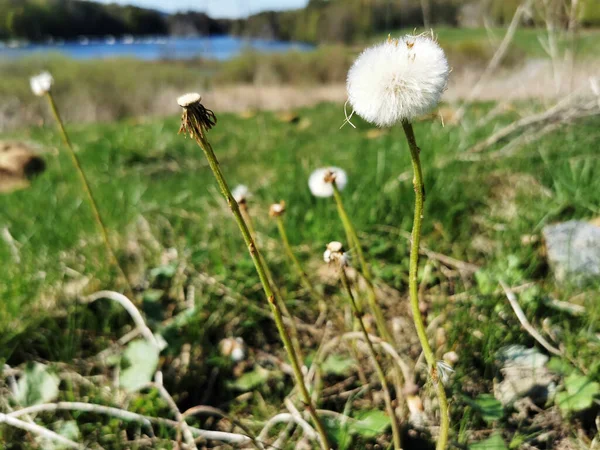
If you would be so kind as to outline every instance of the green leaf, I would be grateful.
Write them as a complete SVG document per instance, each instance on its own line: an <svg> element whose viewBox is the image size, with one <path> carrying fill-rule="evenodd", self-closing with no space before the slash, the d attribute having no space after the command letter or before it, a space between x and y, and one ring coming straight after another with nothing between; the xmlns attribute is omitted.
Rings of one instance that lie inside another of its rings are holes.
<svg viewBox="0 0 600 450"><path fill-rule="evenodd" d="M494 433L487 439L468 446L469 450L508 450L503 440L502 436L498 433Z"/></svg>
<svg viewBox="0 0 600 450"><path fill-rule="evenodd" d="M323 373L331 375L336 375L340 376L347 375L351 370L355 363L352 358L335 354L337 355L330 355L322 364L321 368Z"/></svg>
<svg viewBox="0 0 600 450"><path fill-rule="evenodd" d="M565 378L565 390L556 394L556 403L560 408L563 415L567 415L573 412L582 411L591 407L594 401L594 397L600 393L600 383L591 381L588 377L574 373Z"/></svg>
<svg viewBox="0 0 600 450"><path fill-rule="evenodd" d="M494 397L493 395L489 394L481 394L476 398L472 404L475 409L480 413L482 417L485 422L490 423L501 419L504 415L504 410L501 402Z"/></svg>
<svg viewBox="0 0 600 450"><path fill-rule="evenodd" d="M155 278L157 277L172 278L175 274L177 269L177 265L173 264L170 264L161 266L155 268L150 271L150 275Z"/></svg>
<svg viewBox="0 0 600 450"><path fill-rule="evenodd" d="M385 413L379 410L372 410L368 411L361 411L354 417L357 420L349 421L348 427L349 433L358 434L365 438L374 438L379 436L384 433L386 429L390 426L390 419Z"/></svg>
<svg viewBox="0 0 600 450"><path fill-rule="evenodd" d="M229 383L229 386L234 389L241 391L249 391L254 389L260 386L266 382L270 377L270 372L267 370L259 366L258 366L252 371L244 374L234 382Z"/></svg>
<svg viewBox="0 0 600 450"><path fill-rule="evenodd" d="M164 290L158 289L148 289L144 291L143 296L143 301L146 302L156 302L160 300L164 294Z"/></svg>
<svg viewBox="0 0 600 450"><path fill-rule="evenodd" d="M58 395L58 388L60 381L57 375L49 371L46 365L38 363L28 363L23 375L19 380L18 385L18 394L16 397L17 402L23 406L29 406L37 404L46 403L55 400Z"/></svg>
<svg viewBox="0 0 600 450"><path fill-rule="evenodd" d="M555 356L549 359L549 361L546 366L549 370L555 373L563 375L567 375L571 374L574 370L573 366L563 359L559 357Z"/></svg>
<svg viewBox="0 0 600 450"><path fill-rule="evenodd" d="M119 380L120 386L129 392L134 392L140 389L144 385L151 381L158 366L159 358L159 351L156 347L145 340L137 340L130 343L124 353L121 362L121 370Z"/></svg>

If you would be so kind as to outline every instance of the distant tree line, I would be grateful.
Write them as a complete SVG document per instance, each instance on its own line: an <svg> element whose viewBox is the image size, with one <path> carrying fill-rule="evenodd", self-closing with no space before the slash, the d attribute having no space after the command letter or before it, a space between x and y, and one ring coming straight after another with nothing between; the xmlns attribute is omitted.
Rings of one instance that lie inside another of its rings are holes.
<svg viewBox="0 0 600 450"><path fill-rule="evenodd" d="M228 34L310 42L343 42L347 43L389 30L444 24L452 26L463 25L480 26L485 18L489 22L503 25L510 21L521 0L310 0L306 8L280 12L264 12L240 20L216 20L203 13L195 12L172 14L132 6L108 5L83 0L0 0L0 39L18 38L36 41L52 38L74 39L79 36L166 35L203 35ZM579 0L579 18L582 24L591 26L600 25L600 0ZM566 15L571 0L549 0L556 2L558 15Z"/></svg>

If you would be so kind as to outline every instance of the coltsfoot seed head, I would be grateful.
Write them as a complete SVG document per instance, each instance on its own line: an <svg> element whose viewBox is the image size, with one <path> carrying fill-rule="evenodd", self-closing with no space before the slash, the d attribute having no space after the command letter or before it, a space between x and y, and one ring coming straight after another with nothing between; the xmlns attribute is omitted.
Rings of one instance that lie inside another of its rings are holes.
<svg viewBox="0 0 600 450"><path fill-rule="evenodd" d="M33 93L37 96L42 96L50 91L53 84L54 80L52 76L48 71L44 71L37 75L30 78L30 85Z"/></svg>
<svg viewBox="0 0 600 450"><path fill-rule="evenodd" d="M311 173L308 183L311 193L317 197L331 197L334 192L332 184L334 181L338 189L341 191L346 187L348 179L346 173L343 169L336 167L326 167L317 169Z"/></svg>
<svg viewBox="0 0 600 450"><path fill-rule="evenodd" d="M331 241L326 247L323 257L324 261L329 264L334 262L340 264L341 268L347 266L349 262L349 259L346 252L344 251L342 243L335 241Z"/></svg>
<svg viewBox="0 0 600 450"><path fill-rule="evenodd" d="M235 201L239 204L244 204L251 195L249 188L245 185L237 185L232 191L232 195Z"/></svg>
<svg viewBox="0 0 600 450"><path fill-rule="evenodd" d="M286 207L285 201L281 201L278 203L272 204L270 207L269 211L269 215L272 217L278 217L284 214Z"/></svg>
<svg viewBox="0 0 600 450"><path fill-rule="evenodd" d="M410 120L431 110L438 104L447 84L450 69L444 52L437 42L429 36L423 35L414 36L407 35L398 39L389 39L385 42L366 49L356 60L348 73L347 82L348 99L355 112L364 119L381 127L390 126L402 120Z"/></svg>
<svg viewBox="0 0 600 450"><path fill-rule="evenodd" d="M201 95L197 93L188 93L181 96L177 99L177 103L183 108L185 108L193 104L201 101Z"/></svg>

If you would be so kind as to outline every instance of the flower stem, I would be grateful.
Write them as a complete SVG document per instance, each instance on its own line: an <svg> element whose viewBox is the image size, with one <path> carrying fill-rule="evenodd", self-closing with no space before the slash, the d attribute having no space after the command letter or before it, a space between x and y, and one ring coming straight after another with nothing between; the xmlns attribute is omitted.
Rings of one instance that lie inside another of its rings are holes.
<svg viewBox="0 0 600 450"><path fill-rule="evenodd" d="M322 449L327 450L331 448L323 425L319 418L305 383L303 375L289 334L284 324L281 308L275 298L264 266L253 238L242 215L238 204L234 199L222 172L215 154L210 144L204 135L193 134L195 139L206 155L209 165L224 196L233 214L248 249L274 317L275 323L282 340L291 364L299 391L318 432Z"/></svg>
<svg viewBox="0 0 600 450"><path fill-rule="evenodd" d="M302 363L304 359L302 351L299 341L297 328L294 319L290 313L277 286L274 281L272 273L262 253L259 251L259 257L265 270L269 283L271 286L274 293L275 299L281 309L283 316L289 319L289 325L291 332L292 342L298 358ZM250 234L256 243L257 240L257 236L253 222L248 210L247 204L243 203L244 204L239 204L240 210L249 230Z"/></svg>
<svg viewBox="0 0 600 450"><path fill-rule="evenodd" d="M413 318L417 332L429 369L431 376L436 387L440 410L441 419L439 436L436 449L441 450L445 449L447 445L449 429L448 403L443 383L438 379L435 355L428 341L423 319L419 307L418 284L418 274L419 252L425 197L425 190L420 159L420 150L416 142L413 128L410 122L404 121L402 125L408 141L414 174L414 185L416 200L410 253L409 286L410 299Z"/></svg>
<svg viewBox="0 0 600 450"><path fill-rule="evenodd" d="M298 259L291 248L283 220L282 216L277 216L276 219L279 233L284 246L284 248L289 259L292 263L297 272L297 273L305 287L316 300L323 301L323 297L318 293L309 279Z"/></svg>
<svg viewBox="0 0 600 450"><path fill-rule="evenodd" d="M377 355L366 328L362 319L363 314L356 302L352 293L345 268L341 266L340 271L342 284L350 300L352 309L363 334L369 350L370 355L383 390L387 412L390 417L393 437L394 449L401 450L401 442L400 431L396 415L392 403L389 387L383 370L377 358Z"/></svg>
<svg viewBox="0 0 600 450"><path fill-rule="evenodd" d="M79 176L80 181L87 196L94 218L99 229L107 252L111 262L117 269L125 285L128 296L132 297L133 295L131 286L120 264L110 243L106 227L99 212L95 198L90 187L89 183L67 133L57 107L54 99L50 91L46 93L48 100L54 117L58 125L60 132L73 164Z"/></svg>
<svg viewBox="0 0 600 450"><path fill-rule="evenodd" d="M356 231L344 207L341 194L334 180L333 184L334 199L335 199L339 215L344 227L347 237L349 246L356 251L361 269L362 274L365 280L367 287L367 297L370 308L374 315L375 320L380 336L394 346L394 340L387 326L385 319L377 301L372 275L368 265Z"/></svg>

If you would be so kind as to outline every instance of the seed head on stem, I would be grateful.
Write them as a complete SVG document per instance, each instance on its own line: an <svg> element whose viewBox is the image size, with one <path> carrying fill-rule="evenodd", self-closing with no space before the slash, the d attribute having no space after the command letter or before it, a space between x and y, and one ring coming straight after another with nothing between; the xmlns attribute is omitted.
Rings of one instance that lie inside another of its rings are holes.
<svg viewBox="0 0 600 450"><path fill-rule="evenodd" d="M382 388L387 412L392 427L393 445L395 450L401 450L401 438L399 426L393 405L389 387L384 371L378 359L375 349L368 332L363 318L364 314L362 310L355 300L346 271L348 264L348 260L347 253L344 251L343 244L337 241L328 243L324 255L325 262L329 264L336 264L340 270L340 280L349 300L355 318L359 325L364 337L374 367Z"/></svg>
<svg viewBox="0 0 600 450"><path fill-rule="evenodd" d="M42 96L49 93L54 83L54 80L51 74L47 71L44 71L39 74L30 78L30 85L33 93L37 96Z"/></svg>
<svg viewBox="0 0 600 450"><path fill-rule="evenodd" d="M194 139L205 154L210 168L225 199L228 204L241 233L253 262L276 325L291 365L297 387L318 432L322 449L327 450L331 448L324 426L317 414L316 409L304 381L304 377L300 365L298 355L295 350L289 333L284 324L281 306L285 303L277 301L268 276L268 271L259 251L246 221L229 187L213 149L206 136L206 132L216 124L216 118L213 112L205 108L201 103L201 96L197 94L186 94L178 99L178 103L183 109L181 126L178 132L189 136Z"/></svg>
<svg viewBox="0 0 600 450"><path fill-rule="evenodd" d="M308 183L311 193L316 197L330 197L334 195L333 183L335 183L337 187L340 191L346 187L348 180L347 174L343 169L336 167L326 167L317 169L311 173Z"/></svg>

